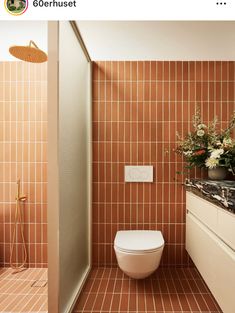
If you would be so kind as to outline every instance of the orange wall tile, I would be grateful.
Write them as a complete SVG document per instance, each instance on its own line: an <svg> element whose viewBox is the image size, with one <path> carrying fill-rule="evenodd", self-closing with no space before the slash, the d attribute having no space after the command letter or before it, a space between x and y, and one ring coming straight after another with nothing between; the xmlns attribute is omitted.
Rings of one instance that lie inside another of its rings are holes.
<svg viewBox="0 0 235 313"><path fill-rule="evenodd" d="M230 117L234 107L234 62L163 62L147 61L145 62L99 62L93 63L93 264L98 265L116 265L116 260L113 248L114 237L117 230L128 229L157 229L162 231L166 242L162 261L162 265L173 266L189 265L190 261L185 249L185 190L182 184L184 177L175 174L182 169L183 165L182 159L171 151L176 147L176 132L184 133L190 129L196 104L200 105L205 123L216 115L220 118L222 127L226 124ZM150 164L154 166L154 183L124 183L124 165L137 165ZM192 176L206 175L199 171L195 171Z"/></svg>
<svg viewBox="0 0 235 313"><path fill-rule="evenodd" d="M47 267L47 229L46 206L47 202L46 191L47 178L46 174L47 162L46 154L47 140L47 64L40 65L21 62L0 62L0 69L0 163L0 266L9 266L10 245L13 228L15 209L16 182L19 177L22 181L22 190L23 194L27 195L27 202L22 207L24 215L24 231L27 244L28 259L27 262L29 267ZM21 240L19 237L17 252L20 258L22 254L22 247Z"/></svg>

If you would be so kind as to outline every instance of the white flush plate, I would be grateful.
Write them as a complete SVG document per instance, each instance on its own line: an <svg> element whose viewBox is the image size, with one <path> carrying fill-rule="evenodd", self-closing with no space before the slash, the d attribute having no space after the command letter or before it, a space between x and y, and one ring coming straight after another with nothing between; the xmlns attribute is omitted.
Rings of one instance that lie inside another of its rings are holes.
<svg viewBox="0 0 235 313"><path fill-rule="evenodd" d="M153 182L153 166L125 166L125 182Z"/></svg>

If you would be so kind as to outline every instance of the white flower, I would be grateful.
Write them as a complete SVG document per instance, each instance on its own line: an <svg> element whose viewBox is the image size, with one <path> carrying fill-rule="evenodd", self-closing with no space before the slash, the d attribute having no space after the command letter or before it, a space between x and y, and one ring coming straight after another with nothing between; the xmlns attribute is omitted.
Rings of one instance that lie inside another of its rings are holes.
<svg viewBox="0 0 235 313"><path fill-rule="evenodd" d="M212 151L210 157L216 159L220 158L220 157L224 152L224 150L222 149L216 149Z"/></svg>
<svg viewBox="0 0 235 313"><path fill-rule="evenodd" d="M221 146L223 144L219 141L218 140L215 144L217 145L215 146Z"/></svg>
<svg viewBox="0 0 235 313"><path fill-rule="evenodd" d="M186 156L191 156L193 152L190 150L186 151L185 151L182 153Z"/></svg>
<svg viewBox="0 0 235 313"><path fill-rule="evenodd" d="M207 127L206 125L201 123L201 125L200 123L197 127L199 130L204 129L208 128Z"/></svg>
<svg viewBox="0 0 235 313"><path fill-rule="evenodd" d="M215 168L218 164L219 163L218 159L217 159L210 157L206 159L205 163L206 167L209 167L207 168L211 169Z"/></svg>
<svg viewBox="0 0 235 313"><path fill-rule="evenodd" d="M205 133L204 130L201 129L197 131L197 136L201 137L204 136Z"/></svg>

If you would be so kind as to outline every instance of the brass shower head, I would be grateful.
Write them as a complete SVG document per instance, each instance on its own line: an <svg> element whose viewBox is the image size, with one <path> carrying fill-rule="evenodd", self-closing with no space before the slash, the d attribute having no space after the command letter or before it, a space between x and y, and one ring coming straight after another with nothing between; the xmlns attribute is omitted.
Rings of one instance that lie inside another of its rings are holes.
<svg viewBox="0 0 235 313"><path fill-rule="evenodd" d="M15 57L19 59L27 62L36 63L42 63L47 61L47 55L44 51L40 50L36 44L31 40L28 46L13 46L9 48L9 52Z"/></svg>

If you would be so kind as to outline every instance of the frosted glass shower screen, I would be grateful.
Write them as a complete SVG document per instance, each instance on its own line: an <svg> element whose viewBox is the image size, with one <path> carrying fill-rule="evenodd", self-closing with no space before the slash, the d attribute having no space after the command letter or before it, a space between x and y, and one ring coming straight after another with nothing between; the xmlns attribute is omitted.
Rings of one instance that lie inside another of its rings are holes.
<svg viewBox="0 0 235 313"><path fill-rule="evenodd" d="M50 107L53 103L49 103L49 133L51 140L51 145L55 145L54 149L49 145L49 167L51 162L50 172L54 168L56 175L49 174L49 207L50 219L56 229L49 231L49 242L54 250L53 242L57 246L56 251L52 253L49 246L49 310L53 313L64 313L69 312L90 268L90 237L89 233L90 203L90 184L89 180L90 174L90 137L90 65L70 23L66 21L52 25L58 38L54 46L55 56L58 60L51 69L55 71L57 80L56 87L58 92L54 94L55 100L54 109ZM58 300L50 305L50 295L55 290L53 276L57 276L57 296ZM56 187L57 193L54 198L54 203L51 195ZM49 76L49 88L53 83ZM53 57L53 48L49 56ZM57 143L52 142L52 136ZM55 252L58 256L58 261L55 257ZM54 120L55 126L50 125ZM57 167L53 164L57 162Z"/></svg>
<svg viewBox="0 0 235 313"><path fill-rule="evenodd" d="M88 93L88 63L74 32L69 22L60 22L59 34L60 38L59 52L60 50L59 91L60 106L59 115L59 135L60 141L59 145L60 191L60 257L61 307L63 313L70 302L70 298L76 290L79 281L81 280L89 265L88 255L89 251L88 234L88 189L87 191L88 183L88 144L89 140L88 135L88 101L87 97Z"/></svg>

